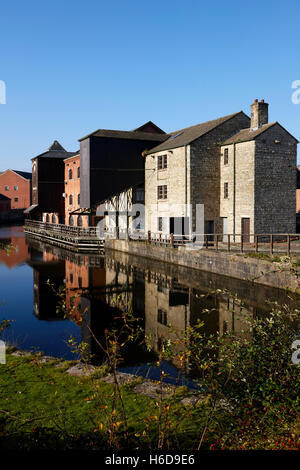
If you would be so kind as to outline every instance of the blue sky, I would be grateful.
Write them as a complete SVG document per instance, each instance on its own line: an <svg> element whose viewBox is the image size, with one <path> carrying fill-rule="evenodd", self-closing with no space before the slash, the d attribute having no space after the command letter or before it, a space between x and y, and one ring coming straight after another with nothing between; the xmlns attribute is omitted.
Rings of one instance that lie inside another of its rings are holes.
<svg viewBox="0 0 300 470"><path fill-rule="evenodd" d="M7 105L0 105L0 171L9 167L21 170L31 170L30 158L42 152L57 138L67 150L78 150L77 139L98 128L131 129L150 119L166 131L174 130L241 110L250 113L250 105L256 97L270 103L269 116L271 121L277 120L300 140L300 106L292 103L292 82L300 78L299 54L300 3L295 1L264 0L247 2L227 1L206 2L186 0L119 1L115 0L18 1L1 3L0 20L0 80L5 81L7 89Z"/></svg>

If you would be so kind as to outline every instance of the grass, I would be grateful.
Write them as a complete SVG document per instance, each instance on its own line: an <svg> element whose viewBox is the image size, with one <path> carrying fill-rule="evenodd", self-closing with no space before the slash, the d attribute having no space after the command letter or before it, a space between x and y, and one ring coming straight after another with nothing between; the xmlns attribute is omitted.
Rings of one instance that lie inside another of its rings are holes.
<svg viewBox="0 0 300 470"><path fill-rule="evenodd" d="M246 257L254 258L255 259L259 259L271 262L281 262L282 260L280 256L272 255L266 253L262 253L251 252L247 253L243 253L242 255Z"/></svg>
<svg viewBox="0 0 300 470"><path fill-rule="evenodd" d="M113 394L113 385L104 383L97 379L97 372L92 380L88 377L74 377L65 373L65 368L55 368L55 362L40 363L36 355L24 357L15 357L8 353L6 365L1 365L0 388L0 448L14 449L20 447L24 449L41 448L71 449L84 448L103 448L107 446L106 426L107 416L103 409L103 403L107 406L108 415L112 404ZM132 447L144 446L150 440L154 447L157 434L158 400L134 393L130 384L122 387L123 400L127 413ZM198 428L203 422L203 416L197 411L192 411L192 418L184 419L182 424L179 428L179 434L185 434L184 439L180 445L188 448L196 446ZM176 397L171 419L175 424L183 410L183 405L179 404L182 397L179 392ZM101 398L101 406L96 398L97 392ZM122 440L122 432L120 432L120 443Z"/></svg>
<svg viewBox="0 0 300 470"><path fill-rule="evenodd" d="M63 368L56 368L57 361L40 364L38 354L25 357L16 357L8 353L6 365L0 365L0 449L10 450L14 449L29 450L41 449L62 450L106 450L110 449L108 427L108 419L111 415L114 386L101 381L102 371L96 371L92 377L79 377L69 376L65 371L69 363L66 361ZM225 448L236 448L236 444L231 447L231 435L235 443L241 435L241 448L259 449L268 448L299 448L299 421L292 422L286 430L279 419L272 427L272 431L268 431L272 425L267 425L264 432L258 431L255 422L253 428L245 427L239 415L218 408L214 415L205 438L203 449L211 449L218 448L218 443L229 429L233 429ZM129 431L129 446L125 438L120 406L117 407L117 431L115 444L118 449L157 449L160 400L134 393L133 386L141 381L138 379L132 383L122 386L121 390L127 415ZM166 428L166 446L176 450L185 449L193 450L197 448L209 409L209 398L200 401L198 406L183 407L181 400L188 392L185 387L178 387L172 398L163 400L161 424Z"/></svg>

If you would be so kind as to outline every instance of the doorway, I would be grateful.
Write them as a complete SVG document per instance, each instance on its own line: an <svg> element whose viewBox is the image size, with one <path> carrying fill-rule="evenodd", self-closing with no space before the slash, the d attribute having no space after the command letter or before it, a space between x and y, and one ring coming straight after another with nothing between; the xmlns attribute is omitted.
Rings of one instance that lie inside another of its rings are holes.
<svg viewBox="0 0 300 470"><path fill-rule="evenodd" d="M241 223L242 231L242 239L244 243L249 243L250 241L250 218L242 218L242 225Z"/></svg>

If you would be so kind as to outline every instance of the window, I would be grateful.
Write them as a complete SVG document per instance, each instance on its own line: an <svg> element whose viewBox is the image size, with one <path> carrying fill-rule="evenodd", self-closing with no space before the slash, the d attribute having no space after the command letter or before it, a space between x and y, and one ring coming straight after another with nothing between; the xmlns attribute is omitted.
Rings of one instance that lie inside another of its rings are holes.
<svg viewBox="0 0 300 470"><path fill-rule="evenodd" d="M80 204L80 194L78 194L77 198L77 202L79 206Z"/></svg>
<svg viewBox="0 0 300 470"><path fill-rule="evenodd" d="M56 217L53 213L52 218L52 224L55 224L56 222Z"/></svg>
<svg viewBox="0 0 300 470"><path fill-rule="evenodd" d="M78 285L80 289L82 286L82 278L80 277L78 277Z"/></svg>
<svg viewBox="0 0 300 470"><path fill-rule="evenodd" d="M158 199L167 199L167 185L160 185L162 186L158 186Z"/></svg>
<svg viewBox="0 0 300 470"><path fill-rule="evenodd" d="M228 182L225 182L224 185L224 198L228 198Z"/></svg>
<svg viewBox="0 0 300 470"><path fill-rule="evenodd" d="M158 231L164 231L164 232L168 231L168 218L164 217L158 217Z"/></svg>
<svg viewBox="0 0 300 470"><path fill-rule="evenodd" d="M159 309L158 310L157 321L162 324L165 325L167 325L167 312L165 310Z"/></svg>
<svg viewBox="0 0 300 470"><path fill-rule="evenodd" d="M224 150L224 165L228 164L228 148L227 148L225 149Z"/></svg>
<svg viewBox="0 0 300 470"><path fill-rule="evenodd" d="M69 205L72 205L73 203L73 196L71 195L69 195Z"/></svg>
<svg viewBox="0 0 300 470"><path fill-rule="evenodd" d="M78 227L82 227L83 223L82 216L80 215L79 214L77 223Z"/></svg>
<svg viewBox="0 0 300 470"><path fill-rule="evenodd" d="M139 188L139 189L136 190L136 202L143 202L144 200L144 190Z"/></svg>
<svg viewBox="0 0 300 470"><path fill-rule="evenodd" d="M72 215L70 215L69 218L69 224L70 226L74 226L74 219Z"/></svg>
<svg viewBox="0 0 300 470"><path fill-rule="evenodd" d="M80 178L80 167L78 167L77 170L77 177Z"/></svg>
<svg viewBox="0 0 300 470"><path fill-rule="evenodd" d="M18 186L14 186L14 190L17 191L18 191Z"/></svg>
<svg viewBox="0 0 300 470"><path fill-rule="evenodd" d="M73 283L73 273L70 273L70 282Z"/></svg>
<svg viewBox="0 0 300 470"><path fill-rule="evenodd" d="M73 176L72 169L69 169L69 180L71 180Z"/></svg>
<svg viewBox="0 0 300 470"><path fill-rule="evenodd" d="M5 186L5 190L8 191L9 191L9 186Z"/></svg>
<svg viewBox="0 0 300 470"><path fill-rule="evenodd" d="M46 223L49 223L50 222L50 218L48 213L46 216Z"/></svg>
<svg viewBox="0 0 300 470"><path fill-rule="evenodd" d="M18 197L15 197L14 200L14 202L18 202Z"/></svg>
<svg viewBox="0 0 300 470"><path fill-rule="evenodd" d="M167 154L163 155L158 156L158 170L166 169L167 167Z"/></svg>

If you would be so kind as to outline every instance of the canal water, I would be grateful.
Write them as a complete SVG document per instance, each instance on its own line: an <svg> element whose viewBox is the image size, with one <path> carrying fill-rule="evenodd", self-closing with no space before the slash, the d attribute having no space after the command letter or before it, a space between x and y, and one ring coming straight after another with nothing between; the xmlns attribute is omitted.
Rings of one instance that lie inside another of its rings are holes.
<svg viewBox="0 0 300 470"><path fill-rule="evenodd" d="M266 313L271 307L269 303L275 301L280 304L297 303L299 299L293 299L283 291L221 276L124 254L119 252L107 251L104 256L76 254L27 237L23 232L23 227L0 227L0 243L12 247L8 252L0 250L0 319L12 320L11 326L5 334L5 340L25 350L43 351L46 355L75 359L68 342L71 336L77 341L82 340L88 344L88 350L95 357L95 361L101 361L101 352L91 332L102 342L106 329L118 328L121 313L128 312L139 319L138 323L151 346L147 349L139 343L131 343L125 350L121 367L130 372L141 370L147 375L147 364L153 362L165 341L173 337L179 337L188 326L194 326L199 319L204 321L206 333L216 334L231 330L245 334L245 318ZM72 318L66 318L62 311L57 311L58 298L56 292L62 285L65 290L66 305L73 308ZM222 289L222 295L214 292ZM226 292L231 292L236 298Z"/></svg>

